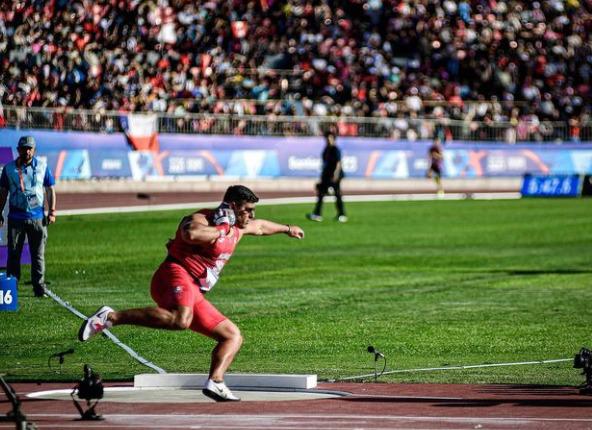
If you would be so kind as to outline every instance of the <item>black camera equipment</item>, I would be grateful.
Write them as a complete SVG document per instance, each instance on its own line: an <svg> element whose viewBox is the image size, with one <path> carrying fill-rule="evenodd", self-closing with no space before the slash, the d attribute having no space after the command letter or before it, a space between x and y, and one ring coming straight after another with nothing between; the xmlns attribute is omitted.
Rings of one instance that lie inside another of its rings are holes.
<svg viewBox="0 0 592 430"><path fill-rule="evenodd" d="M383 374L386 368L386 358L384 354L372 346L370 345L367 349L368 352L374 354L374 379L376 383L377 379L377 378ZM382 358L384 362L382 371L379 374L377 368L379 358Z"/></svg>
<svg viewBox="0 0 592 430"><path fill-rule="evenodd" d="M35 430L37 427L32 423L28 422L26 416L20 411L20 401L13 388L3 379L3 375L0 374L0 385L6 396L12 405L12 410L5 415L0 415L0 422L14 422L16 426L16 430Z"/></svg>
<svg viewBox="0 0 592 430"><path fill-rule="evenodd" d="M64 364L65 360L65 355L73 354L75 352L73 348L70 348L70 349L56 353L50 355L48 359L48 366L50 370L54 370L53 366L52 365L52 361L55 360L59 363L59 370L60 372L63 364Z"/></svg>
<svg viewBox="0 0 592 430"><path fill-rule="evenodd" d="M83 370L84 376L73 389L71 394L74 404L81 416L81 420L103 420L103 416L96 415L95 410L99 400L103 398L104 390L103 384L99 374L95 373L90 367L89 365L85 364ZM78 398L86 401L87 407L88 408L85 412L75 398L75 393ZM93 405L92 400L96 400Z"/></svg>
<svg viewBox="0 0 592 430"><path fill-rule="evenodd" d="M587 381L580 388L580 394L592 394L592 351L586 348L581 348L578 354L575 355L573 367L575 368L582 369L582 375L585 375Z"/></svg>

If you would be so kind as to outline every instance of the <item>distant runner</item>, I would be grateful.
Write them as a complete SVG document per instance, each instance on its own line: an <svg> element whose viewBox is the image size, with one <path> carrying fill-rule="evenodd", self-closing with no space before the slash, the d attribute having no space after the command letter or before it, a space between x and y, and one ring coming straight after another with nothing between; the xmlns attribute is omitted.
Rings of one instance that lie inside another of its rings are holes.
<svg viewBox="0 0 592 430"><path fill-rule="evenodd" d="M433 142L428 151L429 161L430 165L426 174L428 178L433 178L435 183L436 183L438 196L444 196L444 191L441 179L442 174L443 156L443 149L439 138L436 138Z"/></svg>

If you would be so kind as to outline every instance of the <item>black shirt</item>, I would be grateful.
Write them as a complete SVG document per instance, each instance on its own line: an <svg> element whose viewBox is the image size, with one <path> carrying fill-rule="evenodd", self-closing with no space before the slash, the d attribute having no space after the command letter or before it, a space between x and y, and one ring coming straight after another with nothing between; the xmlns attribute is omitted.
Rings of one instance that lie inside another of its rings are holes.
<svg viewBox="0 0 592 430"><path fill-rule="evenodd" d="M322 159L323 163L322 168L322 180L327 181L332 181L334 177L336 168L338 164L341 160L341 151L337 146L333 145L327 145L324 150L322 154ZM343 176L343 170L342 168L338 179L341 179Z"/></svg>

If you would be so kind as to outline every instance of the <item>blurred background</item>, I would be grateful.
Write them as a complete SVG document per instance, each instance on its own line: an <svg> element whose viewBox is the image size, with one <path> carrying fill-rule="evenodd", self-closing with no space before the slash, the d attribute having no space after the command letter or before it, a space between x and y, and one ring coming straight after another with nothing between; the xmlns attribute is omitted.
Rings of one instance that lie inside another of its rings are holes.
<svg viewBox="0 0 592 430"><path fill-rule="evenodd" d="M313 195L314 178L318 177L324 129L336 127L345 173L344 192L435 192L435 187L425 178L428 149L434 139L443 141L445 189L518 191L523 174L587 174L592 170L591 70L592 64L592 2L574 0L524 1L356 0L64 1L6 1L0 15L0 143L13 148L21 134L35 135L39 155L46 157L58 180L58 192L79 192L82 181L116 179L105 191L123 192L138 188L155 191L217 189L214 180L260 180L258 188ZM169 182L164 189L154 183Z"/></svg>

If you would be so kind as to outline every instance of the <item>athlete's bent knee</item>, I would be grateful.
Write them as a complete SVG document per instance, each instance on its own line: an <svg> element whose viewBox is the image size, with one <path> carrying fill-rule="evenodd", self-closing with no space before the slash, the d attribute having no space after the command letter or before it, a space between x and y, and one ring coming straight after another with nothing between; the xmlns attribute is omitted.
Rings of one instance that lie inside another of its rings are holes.
<svg viewBox="0 0 592 430"><path fill-rule="evenodd" d="M239 348L243 343L244 339L239 329L237 328L237 329L232 331L230 338L231 341L234 342Z"/></svg>
<svg viewBox="0 0 592 430"><path fill-rule="evenodd" d="M241 332L239 328L232 322L228 321L228 322L224 324L216 334L216 337L219 342L230 342L234 344L238 347L242 346L243 341L243 337Z"/></svg>
<svg viewBox="0 0 592 430"><path fill-rule="evenodd" d="M241 333L239 332L237 335L233 336L233 340L237 345L239 348L243 343L244 339Z"/></svg>
<svg viewBox="0 0 592 430"><path fill-rule="evenodd" d="M175 313L173 318L171 322L171 328L172 328L176 330L185 330L187 329L191 326L193 314L185 315L183 315L179 313Z"/></svg>

